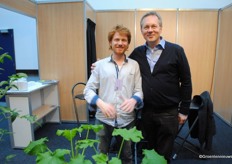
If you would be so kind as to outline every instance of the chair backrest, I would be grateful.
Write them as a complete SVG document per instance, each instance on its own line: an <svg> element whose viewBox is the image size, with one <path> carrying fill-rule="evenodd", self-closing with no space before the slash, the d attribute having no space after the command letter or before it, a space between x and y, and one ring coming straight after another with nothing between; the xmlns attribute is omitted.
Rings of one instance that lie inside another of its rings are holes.
<svg viewBox="0 0 232 164"><path fill-rule="evenodd" d="M190 110L195 110L193 109L198 110L199 110L200 107L203 106L203 101L201 97L202 96L196 95L195 95L192 100L190 104Z"/></svg>
<svg viewBox="0 0 232 164"><path fill-rule="evenodd" d="M189 125L190 127L192 123L195 118L198 117L198 119L196 125L192 130L190 134L192 138L198 138L199 141L202 146L205 142L206 144L206 149L211 149L212 142L212 138L213 136L216 132L216 128L214 119L213 114L213 103L210 97L210 95L208 91L204 91L199 95L194 96L191 105L192 103L192 109L190 105L190 110L188 118Z"/></svg>
<svg viewBox="0 0 232 164"><path fill-rule="evenodd" d="M84 98L83 91L85 87L86 83L82 82L77 82L79 83L74 84L72 88L72 95L73 99L76 99L77 98L81 100L86 100Z"/></svg>
<svg viewBox="0 0 232 164"><path fill-rule="evenodd" d="M203 102L202 98L198 95L195 95L192 100L190 104L190 108L189 112L188 119L189 128L194 124L194 126L190 133L191 137L194 138L198 138L199 126L198 120L196 121L198 122L194 123L196 119L198 119L198 112L200 109L202 105L203 107Z"/></svg>
<svg viewBox="0 0 232 164"><path fill-rule="evenodd" d="M79 83L74 84L71 91L72 95L73 104L74 108L75 115L76 117L77 123L79 123L78 109L77 108L76 101L77 99L81 100L85 100L83 93L83 91L85 87L86 84L82 82L77 82Z"/></svg>

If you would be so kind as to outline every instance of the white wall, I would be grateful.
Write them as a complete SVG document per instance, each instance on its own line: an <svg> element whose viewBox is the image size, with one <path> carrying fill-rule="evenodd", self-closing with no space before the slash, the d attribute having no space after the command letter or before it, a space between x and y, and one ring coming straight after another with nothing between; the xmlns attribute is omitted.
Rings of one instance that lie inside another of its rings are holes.
<svg viewBox="0 0 232 164"><path fill-rule="evenodd" d="M151 8L158 9L208 9L219 9L224 7L232 3L232 0L186 0L188 1L180 0L87 0L88 3L96 10L123 10L132 9L130 10L137 9L153 9ZM36 0L39 1L52 1L50 0Z"/></svg>
<svg viewBox="0 0 232 164"><path fill-rule="evenodd" d="M36 31L37 33L36 24L36 19L25 15L10 11L0 7L0 29L13 29L14 33L14 40L15 54L16 66L16 70L38 70L38 59L37 40L37 36Z"/></svg>

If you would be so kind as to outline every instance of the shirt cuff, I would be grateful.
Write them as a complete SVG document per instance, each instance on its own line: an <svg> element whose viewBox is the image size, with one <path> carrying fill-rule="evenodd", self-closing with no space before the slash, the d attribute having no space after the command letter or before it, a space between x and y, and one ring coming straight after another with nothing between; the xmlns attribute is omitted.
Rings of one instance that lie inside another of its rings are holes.
<svg viewBox="0 0 232 164"><path fill-rule="evenodd" d="M134 96L131 97L136 100L137 103L136 104L135 110L136 108L137 110L142 108L144 105L142 99L139 97L134 95Z"/></svg>
<svg viewBox="0 0 232 164"><path fill-rule="evenodd" d="M96 104L98 99L99 99L99 96L97 95L95 95L92 100L91 99L90 105L98 105Z"/></svg>

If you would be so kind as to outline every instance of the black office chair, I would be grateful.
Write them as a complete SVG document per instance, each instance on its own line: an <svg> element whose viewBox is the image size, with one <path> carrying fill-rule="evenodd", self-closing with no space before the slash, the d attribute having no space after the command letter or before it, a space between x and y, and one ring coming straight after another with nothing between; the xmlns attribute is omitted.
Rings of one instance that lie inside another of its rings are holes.
<svg viewBox="0 0 232 164"><path fill-rule="evenodd" d="M186 139L189 137L189 136L191 132L196 125L199 118L198 119L198 115L197 113L201 104L201 102L200 101L196 101L196 102L193 100L190 105L190 110L188 118L189 119L185 121L185 123L181 125L178 131L177 139L176 139L175 142L176 143L180 146L177 151L173 156L173 159L176 159L178 155L182 149L183 147L187 149L193 153L197 155L199 155L199 153L194 150L193 149L188 147L183 144L187 143L191 145L191 146L196 148L197 149L194 144L193 144ZM185 136L181 136L180 134L184 126L187 124L188 120L189 120L193 121L192 124L187 132ZM178 142L177 140L178 138L179 139L183 142Z"/></svg>
<svg viewBox="0 0 232 164"><path fill-rule="evenodd" d="M213 115L213 104L208 91L204 91L201 95L195 95L192 100L190 106L190 108L188 118L183 125L180 126L176 139L175 144L176 142L180 146L176 152L173 156L173 159L176 159L183 147L190 151L196 155L198 156L204 152L206 149L208 152L211 148L213 135L216 134L216 130L215 123ZM192 138L197 138L199 142L199 146L197 146L188 140L189 135ZM183 128L188 122L188 129L185 135L181 135L181 132ZM179 140L180 138L180 141L176 141ZM187 146L188 143L189 146Z"/></svg>
<svg viewBox="0 0 232 164"><path fill-rule="evenodd" d="M72 96L74 111L76 118L77 123L79 126L79 119L77 106L76 102L77 104L76 100L83 100L81 101L85 100L83 93L83 91L85 87L86 83L81 82L77 82L79 83L74 84L72 88Z"/></svg>

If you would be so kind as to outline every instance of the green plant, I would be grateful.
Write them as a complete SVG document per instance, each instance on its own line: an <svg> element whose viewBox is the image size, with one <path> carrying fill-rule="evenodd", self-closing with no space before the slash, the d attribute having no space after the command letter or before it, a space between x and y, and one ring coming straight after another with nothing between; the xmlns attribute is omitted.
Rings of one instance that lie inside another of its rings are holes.
<svg viewBox="0 0 232 164"><path fill-rule="evenodd" d="M0 81L0 98L4 97L9 89L13 88L17 88L16 84L15 86L14 83L15 81L21 78L26 77L28 76L24 73L16 73L18 74L14 74L8 77L8 80L6 80ZM12 57L6 52L0 55L0 64L3 64L5 60L5 59L12 60ZM5 71L4 69L0 67L0 71L4 71ZM0 47L0 51L4 49ZM2 73L0 72L0 73L1 75Z"/></svg>
<svg viewBox="0 0 232 164"><path fill-rule="evenodd" d="M12 109L8 107L0 105L0 122L6 119L10 119L12 123L16 118L24 118L31 122L32 122L36 119L35 118L28 115L22 115L22 117L17 109ZM14 85L14 81L24 77L27 77L27 75L23 73L19 73L9 76L7 80L0 81L0 99L5 96L8 90L12 88L16 88L18 87ZM1 67L1 63L2 65L6 59L11 60L12 60L12 57L6 52L4 52L4 53L0 55L0 76L2 73L2 71L6 71ZM6 129L0 128L0 142L4 142L3 137L6 135L10 135L11 133ZM6 161L10 161L15 155L9 155L6 157ZM0 51L2 51L4 49L0 47Z"/></svg>
<svg viewBox="0 0 232 164"><path fill-rule="evenodd" d="M120 146L120 148L117 156L111 159L106 155L98 152L96 148L96 144L100 141L92 139L89 139L89 133L91 129L96 133L100 131L104 127L101 125L90 125L86 124L79 127L80 128L76 128L69 130L57 130L56 135L65 137L70 143L70 150L66 149L57 149L53 152L47 147L46 142L48 142L48 138L42 138L36 141L32 141L23 151L27 154L36 156L36 163L41 164L54 163L58 164L62 164L66 163L71 164L78 163L89 164L93 163L88 159L86 159L85 153L87 148L89 147L93 148L95 153L92 157L95 163L100 164L107 164L105 163L114 164L121 164L121 160L119 159L124 141L126 140L130 140L134 142L139 142L143 138L141 131L137 130L135 127L129 130L125 129L115 129L113 132L113 137L118 135L122 136L123 140ZM154 160L161 164L165 164L166 160L161 156L157 154L154 150L143 150L144 157L142 162L145 164L154 163ZM85 129L87 131L85 139L76 140L74 145L74 140L76 137L77 133L82 133ZM69 159L65 160L65 155L68 155Z"/></svg>

